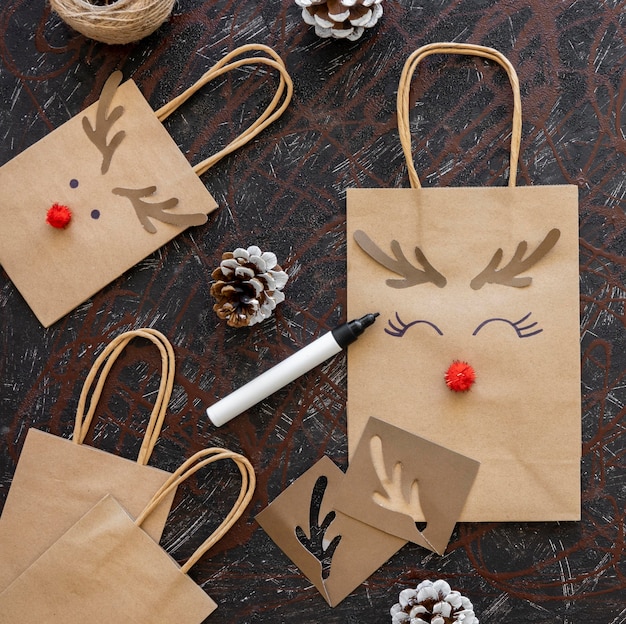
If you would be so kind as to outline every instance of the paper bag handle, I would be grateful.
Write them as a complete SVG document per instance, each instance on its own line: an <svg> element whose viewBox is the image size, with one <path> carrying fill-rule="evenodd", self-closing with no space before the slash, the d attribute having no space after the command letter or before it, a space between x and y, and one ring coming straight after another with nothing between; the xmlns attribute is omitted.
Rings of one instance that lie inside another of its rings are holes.
<svg viewBox="0 0 626 624"><path fill-rule="evenodd" d="M256 478L254 470L249 460L241 454L218 447L212 447L197 452L182 464L168 479L154 495L151 500L134 522L139 527L151 513L173 489L177 488L179 484L203 467L214 462L225 459L232 459L238 467L241 474L242 480L239 496L227 516L215 530L194 552L185 564L181 566L181 571L185 573L216 543L221 539L241 516L251 500L256 486Z"/></svg>
<svg viewBox="0 0 626 624"><path fill-rule="evenodd" d="M516 184L517 171L521 141L522 119L520 90L518 77L513 66L505 56L495 49L479 45L459 43L432 43L419 48L410 55L405 63L401 76L397 96L397 111L400 140L407 164L411 188L421 188L421 184L414 165L411 146L411 136L409 122L409 97L411 80L418 64L425 58L433 54L464 54L482 57L496 62L506 70L513 92L513 113L510 155L510 163L509 186L513 188Z"/></svg>
<svg viewBox="0 0 626 624"><path fill-rule="evenodd" d="M199 177L224 157L245 144L253 138L282 115L290 102L293 94L293 83L280 56L270 47L260 44L247 44L236 49L228 54L219 61L189 88L155 112L158 119L162 122L183 103L205 85L214 79L232 70L245 65L262 64L269 66L277 70L280 75L279 85L273 99L265 110L256 121L223 149L192 167ZM264 52L272 58L257 56L244 58L231 62L235 58L252 51L257 52ZM280 99L284 100L279 106Z"/></svg>
<svg viewBox="0 0 626 624"><path fill-rule="evenodd" d="M108 375L114 363L130 341L137 337L147 338L160 349L162 365L161 380L156 400L152 410L138 457L137 464L145 465L148 461L160 434L173 387L175 367L175 358L173 349L167 338L160 332L151 328L142 328L122 333L110 342L94 363L85 380L77 408L73 440L77 444L82 444L88 432ZM97 379L85 416L85 409L89 393L96 377Z"/></svg>

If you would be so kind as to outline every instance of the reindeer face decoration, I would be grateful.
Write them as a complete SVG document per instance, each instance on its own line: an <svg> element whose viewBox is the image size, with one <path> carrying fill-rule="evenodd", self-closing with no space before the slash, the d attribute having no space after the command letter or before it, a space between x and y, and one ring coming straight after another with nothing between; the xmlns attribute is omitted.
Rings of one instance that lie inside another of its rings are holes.
<svg viewBox="0 0 626 624"><path fill-rule="evenodd" d="M218 206L132 80L120 85L121 73L116 71L105 84L100 100L0 168L0 218L0 262L42 324L47 327L188 227L206 222L208 213ZM55 204L69 208L71 219L65 227L52 227L46 220L47 211Z"/></svg>
<svg viewBox="0 0 626 624"><path fill-rule="evenodd" d="M380 326L348 351L348 435L351 457L370 415L462 454L469 455L481 463L477 479L460 519L473 521L574 519L579 512L580 403L577 200L575 187L539 187L419 189L352 189L348 191L348 317L367 311L380 312ZM465 375L465 362L471 366L476 380L462 378L454 393L450 389L458 380L453 375Z"/></svg>
<svg viewBox="0 0 626 624"><path fill-rule="evenodd" d="M358 229L354 234L354 239L364 252L382 266L404 279L386 279L386 285L392 288L408 288L426 283L432 283L443 289L447 283L446 278L432 266L420 248L415 246L414 252L418 267L408 261L397 240L391 241L392 258L383 252L364 231ZM498 248L485 268L472 279L469 285L473 290L479 290L487 284L497 284L518 288L528 287L531 283L533 278L519 275L529 270L547 254L556 244L561 234L557 228L553 228L533 252L526 256L528 245L526 241L520 241L510 261L505 266L499 267L503 257L503 248ZM470 365L455 359L445 373L446 384L451 390L459 392L468 391L475 381L475 371ZM478 324L471 334L475 336L487 325L494 322L502 322L511 326L519 338L528 338L543 332L536 321L529 320L533 312L529 312L516 321L501 317L487 318ZM413 325L425 324L442 337L443 332L436 323L426 319L416 319L406 323L396 310L395 319L388 319L388 326L384 331L392 337L402 338Z"/></svg>

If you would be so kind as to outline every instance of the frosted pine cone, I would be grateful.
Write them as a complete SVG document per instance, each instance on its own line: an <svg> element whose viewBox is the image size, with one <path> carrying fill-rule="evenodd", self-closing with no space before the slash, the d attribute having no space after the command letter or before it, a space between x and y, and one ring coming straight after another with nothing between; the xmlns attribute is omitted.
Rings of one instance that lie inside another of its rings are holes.
<svg viewBox="0 0 626 624"><path fill-rule="evenodd" d="M277 263L276 254L261 251L258 246L251 246L246 249L238 248L231 252L224 253L219 267L212 272L212 277L216 280L211 287L210 293L218 302L212 307L219 317L226 320L228 325L234 327L251 326L269 317L278 303L282 302L285 298L282 291L289 277Z"/></svg>
<svg viewBox="0 0 626 624"><path fill-rule="evenodd" d="M304 22L315 27L315 33L322 38L334 37L339 38L346 38L352 41L357 40L363 33L365 28L373 27L383 15L382 0L295 0L296 4L302 8L302 15Z"/></svg>
<svg viewBox="0 0 626 624"><path fill-rule="evenodd" d="M399 602L391 607L392 624L450 624L454 623L471 624L479 624L479 619L475 616L472 604L469 599L461 595L458 591L452 590L447 582L443 580L432 581L426 580L418 585L416 589L406 589L399 593Z"/></svg>

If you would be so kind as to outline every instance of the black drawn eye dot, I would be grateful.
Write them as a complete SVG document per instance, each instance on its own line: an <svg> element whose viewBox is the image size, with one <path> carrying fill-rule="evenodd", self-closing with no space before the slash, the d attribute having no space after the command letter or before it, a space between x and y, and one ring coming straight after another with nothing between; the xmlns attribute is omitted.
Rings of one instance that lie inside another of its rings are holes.
<svg viewBox="0 0 626 624"><path fill-rule="evenodd" d="M79 185L79 181L76 179L71 179L69 183L70 188L74 189L78 187Z"/></svg>
<svg viewBox="0 0 626 624"><path fill-rule="evenodd" d="M95 209L90 212L92 219L94 219L96 220L100 218L101 214L99 210Z"/></svg>

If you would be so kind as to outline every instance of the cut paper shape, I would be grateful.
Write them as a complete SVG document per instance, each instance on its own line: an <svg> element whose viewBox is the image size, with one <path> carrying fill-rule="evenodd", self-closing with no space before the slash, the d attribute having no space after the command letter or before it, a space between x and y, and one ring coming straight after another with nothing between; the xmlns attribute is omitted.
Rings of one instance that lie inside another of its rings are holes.
<svg viewBox="0 0 626 624"><path fill-rule="evenodd" d="M404 278L403 280L387 279L386 284L393 288L405 288L426 283L432 283L441 288L445 286L447 282L446 278L430 264L419 247L414 248L415 256L423 268L416 267L409 262L403 252L397 240L392 240L390 246L395 258L395 260L383 252L363 230L358 230L354 232L354 239L361 248L378 263Z"/></svg>
<svg viewBox="0 0 626 624"><path fill-rule="evenodd" d="M0 263L40 322L47 327L72 310L190 226L203 224L218 206L199 177L217 162L255 137L283 113L292 97L292 82L280 57L268 46L249 44L232 51L219 61L191 86L158 110L154 111L131 79L121 84L122 74L115 71L105 83L100 99L0 168ZM267 109L258 111L258 117L230 143L214 154L192 167L162 124L167 117L202 87L215 78L244 65L266 65L279 72L279 85ZM46 222L46 211L55 203L69 207L73 219L64 229L52 228ZM261 52L267 56L247 56L248 52Z"/></svg>
<svg viewBox="0 0 626 624"><path fill-rule="evenodd" d="M370 453L372 464L380 482L383 493L375 491L372 496L372 500L382 507L398 513L404 513L413 519L417 524L424 516L420 501L419 480L416 478L411 481L408 497L404 494L403 477L403 464L398 460L393 467L392 476L388 475L385 463L381 438L375 435L370 438ZM417 529L422 533L426 527L426 523Z"/></svg>
<svg viewBox="0 0 626 624"><path fill-rule="evenodd" d="M155 233L157 229L150 219L157 220L163 223L167 223L180 226L202 225L207 219L205 213L194 213L184 214L164 212L177 206L179 202L178 198L173 197L160 202L146 202L144 199L153 195L157 189L156 185L140 189L115 188L111 190L113 194L125 197L129 199L141 224L145 230L151 233Z"/></svg>
<svg viewBox="0 0 626 624"><path fill-rule="evenodd" d="M333 505L338 511L405 540L415 543L441 555L445 550L479 470L479 462L389 424L372 416L368 421L344 478L333 497Z"/></svg>
<svg viewBox="0 0 626 624"><path fill-rule="evenodd" d="M98 149L102 155L101 173L106 174L109 168L113 154L127 134L124 130L119 130L108 143L107 136L114 123L124 114L124 106L118 106L109 113L108 112L116 91L122 80L122 72L116 70L108 79L103 87L96 111L95 122L93 126L88 116L82 118L83 128L88 138Z"/></svg>
<svg viewBox="0 0 626 624"><path fill-rule="evenodd" d="M316 482L311 497L309 525L308 529L310 538L300 526L296 526L296 535L301 544L320 561L322 568L322 578L326 579L329 574L333 554L341 539L341 535L337 535L330 541L325 538L326 533L337 515L335 511L328 512L320 524L320 511L328 480L327 476L319 476Z"/></svg>
<svg viewBox="0 0 626 624"><path fill-rule="evenodd" d="M334 509L330 501L337 499L335 494L344 478L344 473L327 457L323 457L284 491L266 508L256 516L256 520L274 542L291 559L318 590L329 605L333 608L355 589L401 548L406 541L364 523Z"/></svg>
<svg viewBox="0 0 626 624"><path fill-rule="evenodd" d="M502 248L498 248L488 264L470 283L471 289L478 290L488 283L493 284L498 284L520 288L529 286L532 282L532 277L519 277L519 273L524 273L542 259L556 244L560 237L560 230L553 227L538 246L528 257L524 258L528 245L527 241L521 241L518 245L514 254L508 264L501 268L497 268L504 257Z"/></svg>
<svg viewBox="0 0 626 624"><path fill-rule="evenodd" d="M400 243L395 239L391 241L390 247L396 259L389 257L363 230L356 230L353 235L355 241L364 252L379 264L397 274L403 276L403 280L387 279L386 284L393 288L406 288L431 282L441 289L447 285L447 279L430 264L420 247L414 247L414 253L419 263L423 268L416 267L409 262L402 251ZM509 262L503 268L498 268L504 255L502 248L498 248L485 268L470 281L471 289L479 290L486 284L497 284L519 288L528 287L532 282L532 277L518 275L527 271L538 262L556 245L560 237L560 229L552 228L533 252L524 258L528 245L527 241L521 241Z"/></svg>

